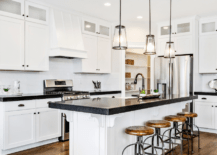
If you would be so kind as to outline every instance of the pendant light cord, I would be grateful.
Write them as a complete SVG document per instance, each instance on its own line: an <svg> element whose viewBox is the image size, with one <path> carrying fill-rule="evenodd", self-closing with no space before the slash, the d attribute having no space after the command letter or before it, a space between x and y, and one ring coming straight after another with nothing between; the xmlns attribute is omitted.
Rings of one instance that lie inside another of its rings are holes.
<svg viewBox="0 0 217 155"><path fill-rule="evenodd" d="M170 36L169 40L171 43L171 38L172 30L172 26L171 22L172 18L172 0L170 0Z"/></svg>
<svg viewBox="0 0 217 155"><path fill-rule="evenodd" d="M120 1L120 19L119 32L119 48L121 45L121 0Z"/></svg>
<svg viewBox="0 0 217 155"><path fill-rule="evenodd" d="M151 35L151 0L149 0L149 35Z"/></svg>

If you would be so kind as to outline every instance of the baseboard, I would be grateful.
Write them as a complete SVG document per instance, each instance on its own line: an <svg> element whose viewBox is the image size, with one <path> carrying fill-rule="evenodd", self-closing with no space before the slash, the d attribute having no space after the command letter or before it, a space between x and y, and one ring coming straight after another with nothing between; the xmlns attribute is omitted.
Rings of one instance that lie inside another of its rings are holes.
<svg viewBox="0 0 217 155"><path fill-rule="evenodd" d="M58 138L53 138L55 139L52 139L40 142L27 145L20 147L15 148L6 150L0 150L1 151L3 152L0 152L0 155L7 155L13 153L22 151L30 149L41 146L53 143L58 142Z"/></svg>
<svg viewBox="0 0 217 155"><path fill-rule="evenodd" d="M217 130L215 129L211 129L203 128L199 128L201 132L204 132L213 133L217 134ZM195 131L197 131L196 128Z"/></svg>

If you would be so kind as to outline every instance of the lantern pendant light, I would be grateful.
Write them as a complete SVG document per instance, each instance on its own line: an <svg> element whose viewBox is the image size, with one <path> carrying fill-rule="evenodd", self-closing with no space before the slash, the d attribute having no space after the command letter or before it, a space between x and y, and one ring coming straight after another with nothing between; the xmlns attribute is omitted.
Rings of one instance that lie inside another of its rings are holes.
<svg viewBox="0 0 217 155"><path fill-rule="evenodd" d="M126 30L125 26L121 25L121 0L120 1L120 25L115 26L115 29L113 41L113 49L116 50L126 50L128 45L127 44Z"/></svg>
<svg viewBox="0 0 217 155"><path fill-rule="evenodd" d="M146 42L145 53L143 54L148 55L154 55L156 54L155 43L155 36L151 34L151 0L149 0L149 35L146 36Z"/></svg>
<svg viewBox="0 0 217 155"><path fill-rule="evenodd" d="M172 31L171 33L172 29L171 20L172 16L171 18L172 14L172 0L170 0L170 27L169 32L170 30L169 38L169 42L166 43L166 50L165 48L164 58L175 58L175 55L174 42L171 41L171 35Z"/></svg>

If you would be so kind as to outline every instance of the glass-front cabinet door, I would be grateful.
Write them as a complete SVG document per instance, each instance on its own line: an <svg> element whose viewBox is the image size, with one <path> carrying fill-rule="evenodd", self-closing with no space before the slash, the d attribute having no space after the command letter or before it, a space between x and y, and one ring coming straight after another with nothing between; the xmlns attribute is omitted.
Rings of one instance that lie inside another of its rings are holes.
<svg viewBox="0 0 217 155"><path fill-rule="evenodd" d="M97 35L97 26L96 22L89 20L83 19L82 22L82 32L86 34L93 35Z"/></svg>
<svg viewBox="0 0 217 155"><path fill-rule="evenodd" d="M99 36L106 38L110 38L111 34L111 27L109 26L104 25L100 24L98 26L99 32Z"/></svg>
<svg viewBox="0 0 217 155"><path fill-rule="evenodd" d="M24 0L0 0L0 15L2 15L16 18L23 19L24 19L25 14L24 13Z"/></svg>
<svg viewBox="0 0 217 155"><path fill-rule="evenodd" d="M29 21L42 24L48 25L49 19L49 8L41 5L38 5L34 3L29 2L25 2L25 18L28 22Z"/></svg>
<svg viewBox="0 0 217 155"><path fill-rule="evenodd" d="M168 22L164 22L159 24L158 27L158 34L159 38L169 37L170 32L170 28L169 21ZM174 30L174 25L172 21L172 23L171 30L173 36Z"/></svg>
<svg viewBox="0 0 217 155"><path fill-rule="evenodd" d="M214 19L202 20L200 22L200 35L206 35L213 34L217 34L217 19L213 18Z"/></svg>
<svg viewBox="0 0 217 155"><path fill-rule="evenodd" d="M174 32L175 36L190 35L192 31L192 20L190 19L184 19L182 20L176 20L174 26L175 24L175 30Z"/></svg>

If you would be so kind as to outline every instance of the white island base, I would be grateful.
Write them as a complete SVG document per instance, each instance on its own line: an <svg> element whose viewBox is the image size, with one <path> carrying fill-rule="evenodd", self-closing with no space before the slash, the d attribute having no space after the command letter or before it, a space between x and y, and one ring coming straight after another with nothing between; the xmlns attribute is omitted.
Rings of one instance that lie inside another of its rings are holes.
<svg viewBox="0 0 217 155"><path fill-rule="evenodd" d="M152 120L162 119L168 115L175 115L180 112L185 108L186 103L189 103L193 101L187 102L182 102L150 108L128 112L114 115L103 115L87 113L62 110L61 111L67 115L67 119L70 123L70 145L69 149L70 151L70 155L121 155L124 148L128 145L136 142L136 138L137 137L125 134L125 128L130 126L145 125L145 121ZM124 155L134 155L134 147L131 147L125 151ZM165 130L163 128L162 132Z"/></svg>

